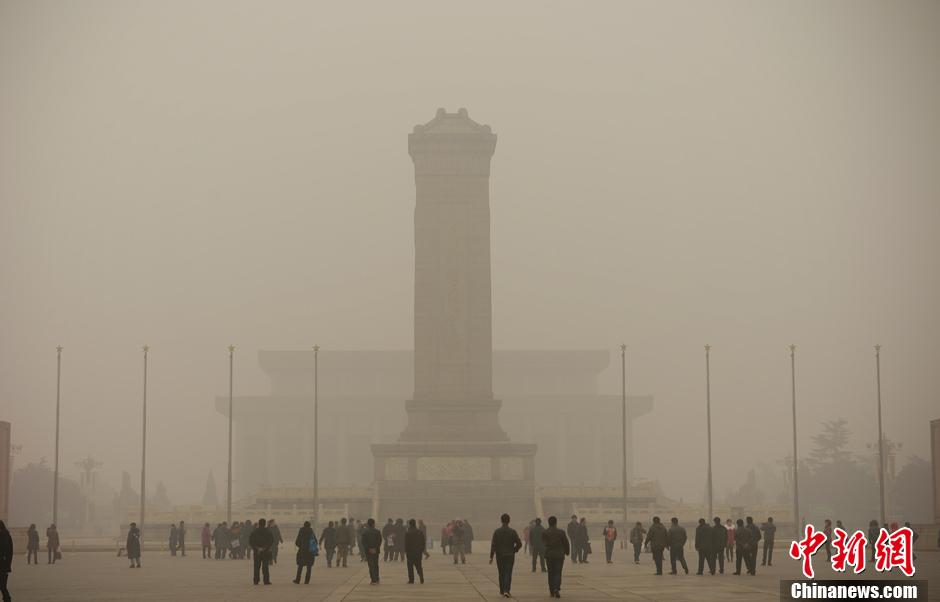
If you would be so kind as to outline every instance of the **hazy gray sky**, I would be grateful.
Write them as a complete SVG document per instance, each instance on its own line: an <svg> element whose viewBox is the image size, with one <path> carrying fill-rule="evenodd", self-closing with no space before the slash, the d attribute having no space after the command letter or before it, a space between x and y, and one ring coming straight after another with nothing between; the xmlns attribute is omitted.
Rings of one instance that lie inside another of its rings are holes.
<svg viewBox="0 0 940 602"><path fill-rule="evenodd" d="M199 499L209 467L224 468L226 426L211 400L227 383L226 344L238 345L238 392L265 392L255 355L262 348L392 349L412 346L414 184L405 136L439 107L464 108L499 134L492 179L494 338L497 348L610 348L629 343L631 391L656 394L656 411L638 424L640 473L659 477L671 495L698 496L702 489L704 434L704 342L712 343L717 489L737 486L753 463L783 457L789 446L789 377L786 344L797 342L803 448L819 420L846 416L860 449L875 438L874 342L884 344L885 429L908 452L928 456L928 419L939 417L940 255L940 2L473 2L63 2L3 0L0 10L0 417L10 421L24 462L52 456L56 344L64 345L62 458L66 466L87 453L105 460L105 476L116 485L120 469L138 472L141 344L152 344L150 476L165 481L175 502ZM684 457L675 457L656 428L685 433ZM746 427L747 457L736 457L731 442ZM605 374L604 389L617 391L618 374Z"/></svg>

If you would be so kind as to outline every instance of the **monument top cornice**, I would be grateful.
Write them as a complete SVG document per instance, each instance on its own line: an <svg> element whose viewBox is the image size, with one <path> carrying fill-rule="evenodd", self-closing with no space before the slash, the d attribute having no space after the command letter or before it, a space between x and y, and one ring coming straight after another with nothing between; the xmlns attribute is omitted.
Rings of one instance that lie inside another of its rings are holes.
<svg viewBox="0 0 940 602"><path fill-rule="evenodd" d="M413 135L458 134L485 134L492 135L491 126L478 123L471 119L466 108L461 108L455 113L449 113L443 108L438 108L435 117L427 123L414 126Z"/></svg>

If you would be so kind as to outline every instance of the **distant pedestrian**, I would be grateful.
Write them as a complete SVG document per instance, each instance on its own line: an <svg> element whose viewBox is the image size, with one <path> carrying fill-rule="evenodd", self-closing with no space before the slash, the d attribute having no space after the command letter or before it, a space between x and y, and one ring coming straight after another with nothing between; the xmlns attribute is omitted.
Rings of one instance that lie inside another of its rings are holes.
<svg viewBox="0 0 940 602"><path fill-rule="evenodd" d="M404 544L405 526L402 518L398 518L395 523L394 530L394 541L393 560L397 560L403 563L405 559L404 548Z"/></svg>
<svg viewBox="0 0 940 602"><path fill-rule="evenodd" d="M141 547L140 536L140 531L135 522L131 522L129 526L125 547L128 558L130 562L130 568L140 568Z"/></svg>
<svg viewBox="0 0 940 602"><path fill-rule="evenodd" d="M422 564L422 559L430 557L427 551L426 536L424 532L417 526L415 519L410 519L403 539L404 551L406 559L408 578L408 583L413 585L416 572L421 584L425 583Z"/></svg>
<svg viewBox="0 0 940 602"><path fill-rule="evenodd" d="M545 548L545 554L548 571L548 585L551 597L560 598L561 578L565 556L571 553L570 542L565 532L557 528L557 520L556 516L549 516L548 521L549 527L543 532L542 537Z"/></svg>
<svg viewBox="0 0 940 602"><path fill-rule="evenodd" d="M369 518L362 534L362 544L365 552L370 574L370 581L373 586L379 584L379 555L383 541L382 535L375 527L375 519Z"/></svg>
<svg viewBox="0 0 940 602"><path fill-rule="evenodd" d="M186 530L185 526L184 521L180 521L178 529L178 544L181 556L186 556L185 543L185 538Z"/></svg>
<svg viewBox="0 0 940 602"><path fill-rule="evenodd" d="M259 582L259 572L263 574L263 580L265 585L270 584L269 566L273 555L272 550L274 543L273 536L267 528L265 519L259 519L256 527L252 531L248 543L254 555L253 566L253 581L256 586Z"/></svg>
<svg viewBox="0 0 940 602"><path fill-rule="evenodd" d="M453 523L449 522L443 526L441 530L441 540L440 538L442 554L447 555L448 546L450 545L450 536L451 530Z"/></svg>
<svg viewBox="0 0 940 602"><path fill-rule="evenodd" d="M867 531L868 541L870 542L877 542L880 534L880 529L876 520L871 520ZM874 562L875 560L876 545L871 545L870 560ZM938 547L940 547L940 534L938 534Z"/></svg>
<svg viewBox="0 0 940 602"><path fill-rule="evenodd" d="M495 557L497 565L500 594L507 598L512 598L510 592L515 555L522 547L522 543L516 531L509 526L510 516L504 513L501 517L501 526L495 530L492 537L489 561L491 565Z"/></svg>
<svg viewBox="0 0 940 602"><path fill-rule="evenodd" d="M202 559L212 559L211 543L212 533L210 529L210 523L205 522L200 534L202 550Z"/></svg>
<svg viewBox="0 0 940 602"><path fill-rule="evenodd" d="M612 562L612 555L616 539L617 539L617 531L613 520L609 520L606 527L603 529L602 533L605 544L606 563L611 564Z"/></svg>
<svg viewBox="0 0 940 602"><path fill-rule="evenodd" d="M176 556L178 548L178 533L177 528L175 524L171 524L168 539L168 545L171 556Z"/></svg>
<svg viewBox="0 0 940 602"><path fill-rule="evenodd" d="M762 561L760 566L772 566L772 558L775 539L776 526L771 516L767 520L760 528L763 534Z"/></svg>
<svg viewBox="0 0 940 602"><path fill-rule="evenodd" d="M450 546L452 551L453 559L453 564L457 564L459 559L462 564L466 562L464 544L466 535L462 521L456 520L451 531L451 542Z"/></svg>
<svg viewBox="0 0 940 602"><path fill-rule="evenodd" d="M706 562L708 566L710 574L715 575L715 560L713 554L713 543L714 535L713 531L704 518L700 518L695 533L694 545L698 555L698 564L697 575L703 575Z"/></svg>
<svg viewBox="0 0 940 602"><path fill-rule="evenodd" d="M667 534L667 538L670 554L671 575L677 574L677 563L680 563L686 574L688 574L688 567L684 555L684 548L687 541L687 534L685 529L678 522L678 518L674 517L671 520L671 525Z"/></svg>
<svg viewBox="0 0 940 602"><path fill-rule="evenodd" d="M750 567L750 548L752 540L752 536L750 531L745 525L743 519L738 519L734 534L736 565L735 575L740 575L743 561L748 574L751 574Z"/></svg>
<svg viewBox="0 0 940 602"><path fill-rule="evenodd" d="M40 539L35 524L31 524L28 529L27 534L27 558L28 564L34 564L38 565L38 551L40 547Z"/></svg>
<svg viewBox="0 0 940 602"><path fill-rule="evenodd" d="M545 529L542 525L542 518L535 518L529 529L529 553L532 558L532 572L536 572L537 560L542 573L547 572L543 536Z"/></svg>
<svg viewBox="0 0 940 602"><path fill-rule="evenodd" d="M319 540L320 547L323 551L325 555L328 567L328 568L332 568L332 562L335 551L336 543L336 529L334 526L334 521L329 521L327 526L322 530Z"/></svg>
<svg viewBox="0 0 940 602"><path fill-rule="evenodd" d="M347 518L342 518L339 525L335 530L334 538L336 550L336 567L347 567L347 559L351 542L350 532L347 526Z"/></svg>
<svg viewBox="0 0 940 602"><path fill-rule="evenodd" d="M590 541L590 536L585 517L582 517L579 522L579 536L581 545L580 548L580 562L585 563L589 562L587 558L592 552L592 549Z"/></svg>
<svg viewBox="0 0 940 602"><path fill-rule="evenodd" d="M473 528L468 519L464 519L463 524L465 534L464 539L464 549L467 554L472 554L472 545L475 538Z"/></svg>
<svg viewBox="0 0 940 602"><path fill-rule="evenodd" d="M241 553L243 558L251 559L253 550L250 544L251 537L255 528L252 524L250 520L245 520L242 524L239 537L240 539L240 547Z"/></svg>
<svg viewBox="0 0 940 602"><path fill-rule="evenodd" d="M12 570L12 563L14 550L12 537L4 522L0 519L0 594L3 602L11 602L11 596L8 587L8 583L9 575Z"/></svg>
<svg viewBox="0 0 940 602"><path fill-rule="evenodd" d="M713 555L712 568L717 560L718 569L720 574L724 574L724 570L726 547L729 538L727 528L722 525L720 517L715 517L713 521L712 533L713 541Z"/></svg>
<svg viewBox="0 0 940 602"><path fill-rule="evenodd" d="M277 565L279 547L282 542L283 544L283 537L279 527L276 523L274 517L269 521L267 529L271 532L274 541L272 549L272 562Z"/></svg>
<svg viewBox="0 0 940 602"><path fill-rule="evenodd" d="M56 526L54 523L49 526L46 531L47 541L47 549L48 557L47 564L54 564L56 560L60 558L60 551L59 553L60 543L59 534Z"/></svg>
<svg viewBox="0 0 940 602"><path fill-rule="evenodd" d="M577 563L580 562L581 556L581 542L580 537L581 531L577 516L574 513L566 527L567 535L571 551L571 558L573 563Z"/></svg>
<svg viewBox="0 0 940 602"><path fill-rule="evenodd" d="M393 518L389 518L383 527L381 533L384 545L384 552L383 561L386 562L393 560L394 546L394 539L395 527Z"/></svg>
<svg viewBox="0 0 940 602"><path fill-rule="evenodd" d="M213 533L213 540L215 547L215 559L220 560L225 559L228 554L229 548L229 537L230 531L227 522L221 522L216 528Z"/></svg>
<svg viewBox="0 0 940 602"><path fill-rule="evenodd" d="M656 570L656 575L662 575L663 561L663 552L667 545L668 535L665 527L658 516L654 516L650 527L645 538L645 542L650 548L653 558Z"/></svg>
<svg viewBox="0 0 940 602"><path fill-rule="evenodd" d="M318 550L316 537L309 521L305 521L303 525L298 532L295 542L297 549L296 559L297 567L296 576L292 583L300 584L301 574L304 568L306 569L304 584L309 584L312 570ZM332 527L332 520L329 525Z"/></svg>
<svg viewBox="0 0 940 602"><path fill-rule="evenodd" d="M734 551L735 553L735 525L731 518L727 518L725 525L725 529L727 533L726 554L727 560L730 562L734 562L735 558Z"/></svg>
<svg viewBox="0 0 940 602"><path fill-rule="evenodd" d="M827 556L827 560L831 560L832 552L833 531L833 527L831 519L825 519L822 532L826 536L826 540L824 545L826 550Z"/></svg>
<svg viewBox="0 0 940 602"><path fill-rule="evenodd" d="M640 556L644 541L644 537L647 531L643 527L641 522L637 521L631 530L630 535L630 542L633 546L634 558L634 564L640 564Z"/></svg>
<svg viewBox="0 0 940 602"><path fill-rule="evenodd" d="M750 564L750 571L752 575L756 575L756 570L758 551L758 542L761 540L762 536L760 528L754 523L752 517L748 516L746 519L746 526L751 534L751 544L749 549L751 561Z"/></svg>

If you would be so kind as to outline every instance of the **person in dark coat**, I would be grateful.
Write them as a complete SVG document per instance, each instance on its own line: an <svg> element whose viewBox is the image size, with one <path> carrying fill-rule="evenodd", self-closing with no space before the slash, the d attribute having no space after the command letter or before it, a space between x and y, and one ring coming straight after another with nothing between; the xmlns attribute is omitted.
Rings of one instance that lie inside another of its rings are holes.
<svg viewBox="0 0 940 602"><path fill-rule="evenodd" d="M382 534L375 527L375 519L369 518L363 531L361 540L368 564L371 584L376 585L379 583L379 557L383 540Z"/></svg>
<svg viewBox="0 0 940 602"><path fill-rule="evenodd" d="M570 542L565 532L557 528L557 520L556 516L549 516L548 521L549 526L542 534L542 540L545 547L545 554L548 571L548 584L551 597L560 598L561 578L565 556L571 553Z"/></svg>
<svg viewBox="0 0 940 602"><path fill-rule="evenodd" d="M387 522L382 528L381 532L385 549L384 552L383 561L387 562L391 560L393 553L394 531L394 520L390 517Z"/></svg>
<svg viewBox="0 0 940 602"><path fill-rule="evenodd" d="M171 524L169 533L168 544L171 556L176 556L178 547L178 533L177 528L175 524Z"/></svg>
<svg viewBox="0 0 940 602"><path fill-rule="evenodd" d="M230 547L230 530L227 521L223 521L216 529L213 534L213 539L216 547L215 554L215 558L219 560L224 560L228 555Z"/></svg>
<svg viewBox="0 0 940 602"><path fill-rule="evenodd" d="M309 521L305 521L303 525L299 530L294 544L298 547L296 558L297 566L297 572L293 583L300 584L302 570L306 568L304 583L309 584L313 565L316 557L311 547L311 539L315 539L315 535ZM329 525L332 526L332 520Z"/></svg>
<svg viewBox="0 0 940 602"><path fill-rule="evenodd" d="M337 552L336 561L336 567L347 567L347 560L352 541L346 518L342 518L339 525L336 527L335 536L335 544Z"/></svg>
<svg viewBox="0 0 940 602"><path fill-rule="evenodd" d="M392 561L397 560L403 563L405 559L404 546L404 536L406 531L403 519L399 518L395 521L394 532L394 548Z"/></svg>
<svg viewBox="0 0 940 602"><path fill-rule="evenodd" d="M13 550L13 542L12 537L4 522L0 519L0 592L3 602L11 602L11 596L8 587L8 583L9 575L12 571Z"/></svg>
<svg viewBox="0 0 940 602"><path fill-rule="evenodd" d="M760 529L763 534L762 561L760 566L772 566L772 558L775 539L776 526L772 517L768 517L767 522L762 525Z"/></svg>
<svg viewBox="0 0 940 602"><path fill-rule="evenodd" d="M667 538L670 554L670 561L671 569L670 574L677 574L677 562L683 567L685 574L689 573L686 561L684 557L684 547L687 541L687 534L685 529L678 522L678 518L674 517L671 520L671 525L668 531Z"/></svg>
<svg viewBox="0 0 940 602"><path fill-rule="evenodd" d="M426 536L424 532L418 528L415 519L410 519L408 523L408 528L403 538L403 543L406 560L408 576L408 583L413 585L415 572L416 572L422 585L424 582L422 559L430 557L427 551Z"/></svg>
<svg viewBox="0 0 940 602"><path fill-rule="evenodd" d="M185 538L186 530L185 526L184 521L180 521L179 526L177 530L178 542L178 546L182 557L186 555L185 544Z"/></svg>
<svg viewBox="0 0 940 602"><path fill-rule="evenodd" d="M728 535L727 528L722 523L720 517L715 517L713 522L712 533L713 540L712 545L713 560L711 565L713 569L716 559L720 574L724 574L725 554L725 550L728 540Z"/></svg>
<svg viewBox="0 0 940 602"><path fill-rule="evenodd" d="M751 534L750 558L749 571L750 575L756 575L756 570L758 550L758 543L761 539L761 530L753 521L752 516L746 516L746 526Z"/></svg>
<svg viewBox="0 0 940 602"><path fill-rule="evenodd" d="M578 523L577 516L573 514L566 528L568 538L571 550L571 556L572 562L577 563L579 562L581 557L580 534L580 524Z"/></svg>
<svg viewBox="0 0 940 602"><path fill-rule="evenodd" d="M547 572L545 557L545 550L544 543L542 539L542 535L546 529L542 525L541 518L536 518L533 525L529 529L528 543L529 547L529 552L532 558L532 572L536 572L537 559L542 573Z"/></svg>
<svg viewBox="0 0 940 602"><path fill-rule="evenodd" d="M489 561L491 565L495 557L497 564L499 586L501 595L507 598L511 598L510 592L515 555L522 547L522 543L516 531L509 526L510 516L504 513L501 517L501 526L495 530L492 537Z"/></svg>
<svg viewBox="0 0 940 602"><path fill-rule="evenodd" d="M334 526L334 521L329 521L327 527L324 528L319 539L319 543L325 554L328 565L328 568L332 568L332 562L336 545L336 530Z"/></svg>
<svg viewBox="0 0 940 602"><path fill-rule="evenodd" d="M48 559L47 564L54 564L59 554L60 540L56 525L52 524L47 529L46 533L47 537L47 547Z"/></svg>
<svg viewBox="0 0 940 602"><path fill-rule="evenodd" d="M640 564L640 556L644 541L644 537L647 531L642 526L641 522L637 521L631 530L630 535L630 543L632 544L634 553L634 564Z"/></svg>
<svg viewBox="0 0 940 602"><path fill-rule="evenodd" d="M273 556L272 549L274 544L274 540L273 536L267 528L265 519L259 519L257 525L251 532L248 543L254 555L253 566L253 581L256 586L259 582L259 573L263 574L264 585L271 584L269 572L270 562Z"/></svg>
<svg viewBox="0 0 940 602"><path fill-rule="evenodd" d="M465 542L466 532L462 521L456 520L451 531L450 540L450 545L453 556L453 563L457 564L459 558L461 563L465 563Z"/></svg>
<svg viewBox="0 0 940 602"><path fill-rule="evenodd" d="M582 563L588 563L587 557L592 553L589 531L586 522L586 518L582 517L579 522L579 528L578 532L580 544L580 556L579 561Z"/></svg>
<svg viewBox="0 0 940 602"><path fill-rule="evenodd" d="M668 535L665 527L658 516L654 516L653 521L646 535L645 542L651 550L656 569L656 575L662 575L663 561L663 552L667 545Z"/></svg>
<svg viewBox="0 0 940 602"><path fill-rule="evenodd" d="M252 524L250 520L246 520L241 526L239 538L240 538L240 551L244 558L250 559L253 551L250 542L251 536L255 528Z"/></svg>
<svg viewBox="0 0 940 602"><path fill-rule="evenodd" d="M698 566L697 575L703 575L706 562L708 564L710 574L715 575L715 562L713 552L713 540L714 536L713 531L704 518L700 518L695 533L694 545L698 555Z"/></svg>
<svg viewBox="0 0 940 602"><path fill-rule="evenodd" d="M743 519L737 519L737 525L734 531L735 550L736 558L736 566L735 575L740 575L742 560L746 566L746 570L750 575L750 554L752 543L752 536L751 532L745 525Z"/></svg>
<svg viewBox="0 0 940 602"><path fill-rule="evenodd" d="M467 554L472 554L472 544L474 540L474 533L473 528L469 521L465 519L463 523L465 533L464 542L464 549Z"/></svg>
<svg viewBox="0 0 940 602"><path fill-rule="evenodd" d="M127 556L130 562L130 568L140 568L141 547L140 538L140 531L135 522L131 522L129 528L125 545Z"/></svg>
<svg viewBox="0 0 940 602"><path fill-rule="evenodd" d="M40 539L35 524L30 524L27 534L27 558L28 564L34 563L38 565L38 551L40 547Z"/></svg>

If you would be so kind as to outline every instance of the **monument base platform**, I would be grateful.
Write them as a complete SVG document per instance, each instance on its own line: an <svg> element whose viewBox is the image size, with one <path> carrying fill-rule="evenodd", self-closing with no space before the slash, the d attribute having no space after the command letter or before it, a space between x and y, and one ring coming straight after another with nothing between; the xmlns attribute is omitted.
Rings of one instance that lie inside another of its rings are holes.
<svg viewBox="0 0 940 602"><path fill-rule="evenodd" d="M372 445L378 501L377 521L383 525L388 518L422 518L431 530L428 534L438 540L440 527L455 518L469 519L471 524L486 529L498 526L500 514L508 511L516 524L524 524L536 515L535 500L534 459L537 445L502 442L461 442L404 442ZM484 536L481 530L476 537Z"/></svg>

